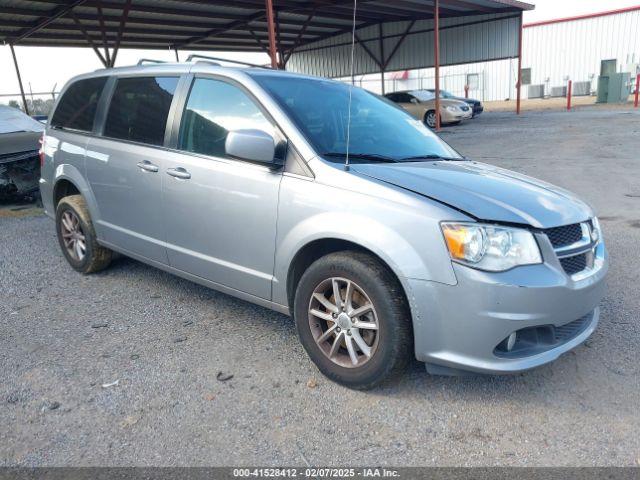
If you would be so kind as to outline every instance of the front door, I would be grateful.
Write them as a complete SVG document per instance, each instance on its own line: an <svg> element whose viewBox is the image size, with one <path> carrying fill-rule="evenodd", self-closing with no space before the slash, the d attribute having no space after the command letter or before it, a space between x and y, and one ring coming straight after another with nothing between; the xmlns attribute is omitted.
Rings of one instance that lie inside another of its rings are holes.
<svg viewBox="0 0 640 480"><path fill-rule="evenodd" d="M107 242L126 251L157 262L166 263L166 253L161 211L161 173L166 168L168 153L163 147L168 116L179 77L132 77L118 79L107 113L102 137L91 139L87 147L86 160L87 176L98 205L99 215L97 220Z"/></svg>
<svg viewBox="0 0 640 480"><path fill-rule="evenodd" d="M282 172L268 165L248 162L230 158L225 154L225 141L229 131L240 129L260 129L282 139L275 127L251 96L239 86L222 80L204 77L194 79L182 115L176 147L179 151L166 166L163 172L163 211L169 262L175 268L228 287L266 299L271 298L275 244L278 196Z"/></svg>
<svg viewBox="0 0 640 480"><path fill-rule="evenodd" d="M423 120L424 114L424 106L421 105L415 97L407 93L401 92L398 98L398 103L413 116L417 119Z"/></svg>

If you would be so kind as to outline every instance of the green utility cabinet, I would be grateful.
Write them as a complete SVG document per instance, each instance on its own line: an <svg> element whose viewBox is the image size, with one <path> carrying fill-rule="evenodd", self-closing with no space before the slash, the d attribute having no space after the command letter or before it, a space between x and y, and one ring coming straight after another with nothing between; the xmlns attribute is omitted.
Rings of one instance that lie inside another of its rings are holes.
<svg viewBox="0 0 640 480"><path fill-rule="evenodd" d="M597 98L597 103L624 103L628 101L628 97L630 93L629 89L630 73L626 72L620 73L611 73L598 77Z"/></svg>

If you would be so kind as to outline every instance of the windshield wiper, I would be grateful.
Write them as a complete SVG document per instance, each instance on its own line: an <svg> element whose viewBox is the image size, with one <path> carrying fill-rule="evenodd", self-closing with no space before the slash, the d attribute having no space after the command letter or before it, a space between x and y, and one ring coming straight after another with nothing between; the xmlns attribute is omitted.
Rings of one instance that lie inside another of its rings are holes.
<svg viewBox="0 0 640 480"><path fill-rule="evenodd" d="M401 159L401 161L422 160L430 160L451 161L458 161L465 160L467 157L446 157L434 154L428 154L426 155L422 155L406 157Z"/></svg>
<svg viewBox="0 0 640 480"><path fill-rule="evenodd" d="M359 153L351 153L351 151L348 155L350 160L351 159L370 161L376 162L395 163L400 162L395 158L377 154ZM327 152L322 154L322 156L333 157L346 158L347 154L346 152Z"/></svg>

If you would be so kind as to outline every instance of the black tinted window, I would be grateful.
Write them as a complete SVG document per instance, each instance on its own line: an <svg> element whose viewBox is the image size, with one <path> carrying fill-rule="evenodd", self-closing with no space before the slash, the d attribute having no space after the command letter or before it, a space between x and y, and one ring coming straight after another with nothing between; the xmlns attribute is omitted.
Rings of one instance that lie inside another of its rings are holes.
<svg viewBox="0 0 640 480"><path fill-rule="evenodd" d="M195 79L182 117L179 140L179 148L188 151L218 157L225 157L225 143L228 132L241 129L259 129L275 136L274 127L248 95L238 87L225 82L209 79Z"/></svg>
<svg viewBox="0 0 640 480"><path fill-rule="evenodd" d="M93 128L93 124L98 102L107 79L106 77L102 77L76 81L67 89L60 101L51 120L51 126L70 129L90 132Z"/></svg>
<svg viewBox="0 0 640 480"><path fill-rule="evenodd" d="M104 131L105 136L155 145L162 145L164 141L165 129L170 107L178 81L178 77L136 77L118 79L110 105Z"/></svg>

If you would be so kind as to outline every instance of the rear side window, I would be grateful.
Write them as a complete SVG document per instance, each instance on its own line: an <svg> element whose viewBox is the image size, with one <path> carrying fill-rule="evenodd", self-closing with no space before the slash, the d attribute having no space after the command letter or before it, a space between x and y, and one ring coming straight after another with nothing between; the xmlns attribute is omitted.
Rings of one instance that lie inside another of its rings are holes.
<svg viewBox="0 0 640 480"><path fill-rule="evenodd" d="M164 141L165 131L169 111L178 81L178 77L137 77L118 79L115 90L111 100L104 130L104 136L114 138L133 141L153 145L162 145Z"/></svg>
<svg viewBox="0 0 640 480"><path fill-rule="evenodd" d="M68 88L59 102L51 121L51 126L59 128L91 132L93 128L94 119L99 99L107 80L106 76L81 80L77 81Z"/></svg>

